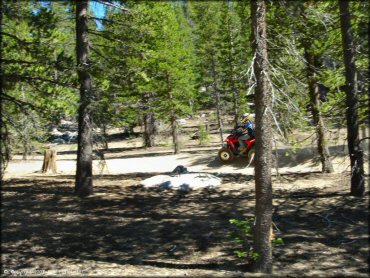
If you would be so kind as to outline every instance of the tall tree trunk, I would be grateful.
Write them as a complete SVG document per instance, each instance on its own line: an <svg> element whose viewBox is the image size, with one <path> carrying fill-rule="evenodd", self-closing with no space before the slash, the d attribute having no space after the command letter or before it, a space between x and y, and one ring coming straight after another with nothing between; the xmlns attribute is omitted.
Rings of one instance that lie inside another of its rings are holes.
<svg viewBox="0 0 370 278"><path fill-rule="evenodd" d="M178 133L178 129L177 125L176 116L174 112L175 111L171 111L171 129L173 141L174 149L174 153L177 154L179 153L180 147L179 149Z"/></svg>
<svg viewBox="0 0 370 278"><path fill-rule="evenodd" d="M91 77L89 73L89 65L90 67L89 54L88 27L88 0L83 0L81 1L76 1L76 43L77 65L77 70L80 83L80 104L78 112L78 139L77 164L75 186L75 193L80 197L85 197L93 193L92 168L92 153L93 149L92 142L92 113L91 109L93 94Z"/></svg>
<svg viewBox="0 0 370 278"><path fill-rule="evenodd" d="M215 66L215 62L213 58L212 57L211 66L212 73L213 79L213 85L214 93L216 96L216 107L217 119L219 128L219 132L221 144L223 143L223 127L222 120L221 103L221 99L218 87L218 80Z"/></svg>
<svg viewBox="0 0 370 278"><path fill-rule="evenodd" d="M107 125L105 121L102 123L103 135L103 147L105 151L107 151L109 147L108 142L108 136L109 136L107 132Z"/></svg>
<svg viewBox="0 0 370 278"><path fill-rule="evenodd" d="M172 109L171 108L170 114L171 130L173 142L174 149L174 153L178 155L180 147L179 149L178 131L178 127L176 111ZM171 84L169 75L166 72L166 77L168 89L168 96L171 102L173 99L173 97Z"/></svg>
<svg viewBox="0 0 370 278"><path fill-rule="evenodd" d="M307 75L309 91L310 99L311 110L313 118L314 123L316 128L317 140L317 145L320 158L322 166L322 173L331 173L335 171L330 160L330 155L329 150L326 144L325 134L324 127L324 122L320 110L320 97L317 77L316 70L316 57L309 52L308 46L305 46L305 54Z"/></svg>
<svg viewBox="0 0 370 278"><path fill-rule="evenodd" d="M8 129L6 124L3 120L3 118L1 115L0 120L0 175L0 186L2 186L3 182L4 173L10 159L10 142ZM3 88L3 66L2 59L0 59L0 88ZM3 0L0 0L0 26L2 26L3 20ZM5 111L4 106L5 108L5 101L1 101L0 104L0 111ZM3 37L1 33L0 34L0 42L3 42ZM2 99L2 96L3 90L0 90L0 96ZM2 50L1 48L0 54L2 54Z"/></svg>
<svg viewBox="0 0 370 278"><path fill-rule="evenodd" d="M233 99L233 103L234 121L234 126L238 126L239 116L239 91L237 88L235 80L235 74L234 67L232 62L233 60L233 56L235 56L233 44L233 38L230 31L230 27L228 25L229 39L229 43L228 48L229 46L228 56L229 62L230 60L229 67L230 75L231 87ZM231 8L229 5L229 9Z"/></svg>
<svg viewBox="0 0 370 278"><path fill-rule="evenodd" d="M239 92L235 85L234 72L233 67L230 63L231 81L231 88L233 96L233 103L234 121L234 125L236 126L238 125L239 117Z"/></svg>
<svg viewBox="0 0 370 278"><path fill-rule="evenodd" d="M266 6L264 0L251 0L251 8L253 35L253 47L256 54L254 65L254 70L257 84L255 95L256 119L255 118L256 128L255 165L255 194L256 198L255 215L256 219L255 224L253 250L258 253L258 257L255 261L253 267L254 271L268 273L272 273L272 256L271 235L270 231L272 222L272 191L271 170L272 148L272 133L271 129L272 113L272 98L271 89L268 83L268 68L266 20Z"/></svg>
<svg viewBox="0 0 370 278"><path fill-rule="evenodd" d="M285 141L288 142L289 142L289 136L291 132L289 126L289 117L287 117L286 113L279 111L279 118L282 119L282 125L281 125Z"/></svg>
<svg viewBox="0 0 370 278"><path fill-rule="evenodd" d="M31 150L30 141L29 120L30 122L29 115L23 115L22 113L21 119L22 117L21 122L22 127L21 130L21 139L23 150L22 149L23 153L22 158L23 160L27 160ZM21 86L22 97L22 101L26 102L26 97L24 91L24 86Z"/></svg>
<svg viewBox="0 0 370 278"><path fill-rule="evenodd" d="M155 145L155 136L156 132L155 119L154 113L148 111L144 116L144 128L145 126L144 133L144 141L145 147L154 147Z"/></svg>
<svg viewBox="0 0 370 278"><path fill-rule="evenodd" d="M346 80L346 105L347 129L348 145L351 167L351 195L356 196L363 196L365 189L364 183L365 183L363 163L363 153L359 144L359 136L358 111L357 72L355 62L355 55L354 44L351 27L349 5L349 1L343 0L339 0L339 4L341 27L342 39L344 55L345 72Z"/></svg>
<svg viewBox="0 0 370 278"><path fill-rule="evenodd" d="M239 117L239 106L238 102L239 94L235 87L233 87L233 102L234 118L234 126L236 126L238 125Z"/></svg>
<svg viewBox="0 0 370 278"><path fill-rule="evenodd" d="M217 119L219 128L219 132L221 144L223 143L223 129L222 118L221 105L221 101L220 94L217 88L216 93L216 103Z"/></svg>

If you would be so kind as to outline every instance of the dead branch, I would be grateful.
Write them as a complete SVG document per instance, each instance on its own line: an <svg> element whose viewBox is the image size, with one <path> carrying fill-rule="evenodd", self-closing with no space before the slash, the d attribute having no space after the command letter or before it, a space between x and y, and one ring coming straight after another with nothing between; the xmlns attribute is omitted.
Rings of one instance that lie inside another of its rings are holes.
<svg viewBox="0 0 370 278"><path fill-rule="evenodd" d="M329 219L329 216L333 214L334 213L329 213L325 215L324 216L319 214L317 215L322 218L324 219L322 220L324 220L328 223L328 227L329 229L332 225L332 223L335 223L333 221Z"/></svg>
<svg viewBox="0 0 370 278"><path fill-rule="evenodd" d="M107 6L110 6L126 12L130 12L130 10L121 6L114 4L113 3L101 0L94 0L96 1Z"/></svg>

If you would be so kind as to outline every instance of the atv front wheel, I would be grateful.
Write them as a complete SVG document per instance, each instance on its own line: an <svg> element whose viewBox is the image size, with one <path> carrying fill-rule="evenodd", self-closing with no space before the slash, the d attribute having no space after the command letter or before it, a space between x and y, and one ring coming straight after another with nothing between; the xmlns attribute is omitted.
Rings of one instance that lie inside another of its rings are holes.
<svg viewBox="0 0 370 278"><path fill-rule="evenodd" d="M222 162L227 163L233 160L234 156L233 152L228 148L223 148L219 150L218 155L219 158Z"/></svg>

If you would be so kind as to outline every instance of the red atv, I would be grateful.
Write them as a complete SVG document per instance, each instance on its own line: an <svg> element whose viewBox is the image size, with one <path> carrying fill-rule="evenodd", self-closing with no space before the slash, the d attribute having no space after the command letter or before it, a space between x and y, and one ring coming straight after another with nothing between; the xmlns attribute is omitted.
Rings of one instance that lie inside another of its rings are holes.
<svg viewBox="0 0 370 278"><path fill-rule="evenodd" d="M236 130L232 130L231 133L224 141L223 147L218 151L218 156L221 161L225 163L232 161L235 156L240 156L249 158L248 159L248 166L253 162L255 150L254 152L254 146L256 139L246 139L245 141L247 146L247 150L243 155L239 150L239 144L238 137L242 134Z"/></svg>

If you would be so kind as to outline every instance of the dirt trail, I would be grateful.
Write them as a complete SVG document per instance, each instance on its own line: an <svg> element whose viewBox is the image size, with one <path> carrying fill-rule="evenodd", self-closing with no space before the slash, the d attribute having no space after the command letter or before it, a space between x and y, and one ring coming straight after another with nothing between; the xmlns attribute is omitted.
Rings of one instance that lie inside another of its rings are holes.
<svg viewBox="0 0 370 278"><path fill-rule="evenodd" d="M105 155L105 162L98 160L94 160L94 174L124 174L141 172L144 173L157 173L170 172L178 165L182 165L186 167L192 172L223 173L232 173L249 175L253 175L254 170L252 166L247 167L248 164L245 158L239 157L235 158L231 163L223 164L217 157L218 147L207 147L203 148L190 148L183 150L179 155L173 155L171 150L163 148L157 148L145 150L140 148L134 148L119 152L113 149ZM318 158L313 148L304 148L296 150L293 152L291 148L281 148L274 152L274 161L277 162L279 167L273 169L273 174L300 173L316 172L321 170L321 166ZM42 156L38 155L26 161L22 160L17 157L10 162L5 174L5 178L24 176L30 176L39 175L39 171L42 166ZM76 153L69 151L60 151L58 157L57 166L59 174L73 175L75 173L76 161ZM332 162L337 173L348 172L349 159L342 147L333 147L336 151L336 155L332 157Z"/></svg>

